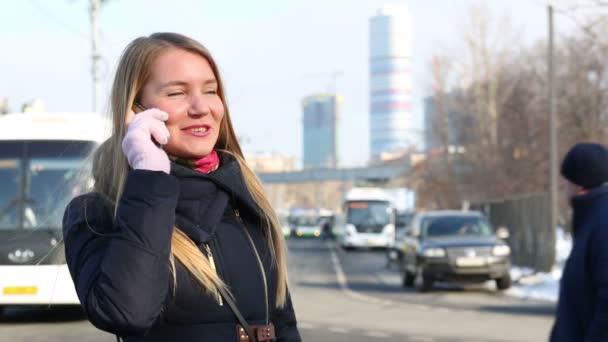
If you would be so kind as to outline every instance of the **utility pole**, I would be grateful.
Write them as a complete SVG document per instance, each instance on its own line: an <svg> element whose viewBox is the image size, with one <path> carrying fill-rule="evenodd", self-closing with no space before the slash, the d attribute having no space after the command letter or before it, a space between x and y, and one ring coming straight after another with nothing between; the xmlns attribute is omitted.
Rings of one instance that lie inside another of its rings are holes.
<svg viewBox="0 0 608 342"><path fill-rule="evenodd" d="M101 2L101 0L90 0L91 31L92 47L92 64L91 68L92 82L92 112L98 112L99 110L98 106L100 100L101 88L99 70L99 64L101 57L99 49L99 28L98 24Z"/></svg>
<svg viewBox="0 0 608 342"><path fill-rule="evenodd" d="M548 49L547 53L548 65L548 95L549 117L549 143L550 149L549 153L550 157L549 208L549 216L550 232L554 232L557 226L558 204L558 163L557 156L558 152L557 143L557 123L555 94L554 69L554 6L550 3L547 8L548 12Z"/></svg>

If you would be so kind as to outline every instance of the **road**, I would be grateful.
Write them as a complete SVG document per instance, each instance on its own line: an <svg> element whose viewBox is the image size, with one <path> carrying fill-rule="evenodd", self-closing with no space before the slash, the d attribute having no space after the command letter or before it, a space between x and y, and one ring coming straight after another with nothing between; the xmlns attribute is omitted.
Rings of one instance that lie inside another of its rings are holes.
<svg viewBox="0 0 608 342"><path fill-rule="evenodd" d="M452 341L472 342L479 341L546 341L553 318L554 306L548 303L524 301L498 293L489 285L461 286L442 284L430 293L420 294L401 288L397 270L385 268L385 261L383 252L366 251L344 252L329 243L314 239L293 239L289 241L290 257L290 277L291 289L302 335L304 341L338 342L415 341L435 342ZM88 323L78 309L15 308L8 311L0 322L0 341L22 342L73 341L116 341L113 336L97 330Z"/></svg>

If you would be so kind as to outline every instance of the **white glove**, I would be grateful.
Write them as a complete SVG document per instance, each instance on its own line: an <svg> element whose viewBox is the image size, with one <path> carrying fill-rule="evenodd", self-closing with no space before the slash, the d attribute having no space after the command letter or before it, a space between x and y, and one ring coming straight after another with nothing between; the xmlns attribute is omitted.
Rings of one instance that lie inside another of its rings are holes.
<svg viewBox="0 0 608 342"><path fill-rule="evenodd" d="M165 123L169 116L166 112L153 108L135 114L133 119L128 125L127 131L122 143L122 149L127 158L130 166L134 169L141 169L155 171L162 171L169 174L170 170L170 163L167 153L163 151L162 146L167 144L170 135Z"/></svg>

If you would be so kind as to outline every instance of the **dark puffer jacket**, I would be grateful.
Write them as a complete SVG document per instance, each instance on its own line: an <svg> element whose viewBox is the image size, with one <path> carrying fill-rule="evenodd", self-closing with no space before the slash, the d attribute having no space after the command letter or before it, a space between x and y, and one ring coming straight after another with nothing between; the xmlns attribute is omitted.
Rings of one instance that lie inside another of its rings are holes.
<svg viewBox="0 0 608 342"><path fill-rule="evenodd" d="M66 209L63 226L67 261L81 303L90 321L98 328L121 336L127 341L237 341L236 332L237 319L226 303L220 305L212 294L207 293L176 259L176 286L174 290L169 260L171 235L174 224L187 234L206 255L208 246L213 256L217 271L234 295L238 308L250 324L264 324L267 318L274 323L278 341L301 341L290 296L284 308L279 309L275 307L276 279L276 267L272 265L270 252L260 222L259 209L246 188L237 162L231 156L221 155L221 167L208 175L172 163L171 175L156 171L130 170L115 218L111 205L97 194L91 193L75 198ZM262 272L251 239L255 245L266 273ZM236 211L243 219L242 223L237 220Z"/></svg>
<svg viewBox="0 0 608 342"><path fill-rule="evenodd" d="M565 342L578 341L593 342L608 341L608 186L603 186L592 190L586 194L574 197L572 201L573 209L573 221L574 237L573 246L562 275L559 300L556 320L550 338L550 342Z"/></svg>

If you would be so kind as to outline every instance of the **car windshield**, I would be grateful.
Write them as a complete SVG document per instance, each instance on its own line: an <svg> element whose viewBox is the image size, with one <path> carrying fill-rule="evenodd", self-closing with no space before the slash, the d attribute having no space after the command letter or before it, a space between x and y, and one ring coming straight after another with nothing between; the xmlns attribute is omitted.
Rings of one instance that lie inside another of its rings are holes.
<svg viewBox="0 0 608 342"><path fill-rule="evenodd" d="M301 216L297 217L292 217L291 221L293 225L300 227L305 226L315 226L319 225L319 217L311 216Z"/></svg>
<svg viewBox="0 0 608 342"><path fill-rule="evenodd" d="M422 236L427 238L440 237L476 236L491 236L493 233L486 219L480 216L438 216L436 217L430 217L423 219L421 226L422 230Z"/></svg>
<svg viewBox="0 0 608 342"><path fill-rule="evenodd" d="M383 201L354 201L348 203L347 210L347 223L358 225L385 225L391 223L392 209L389 202Z"/></svg>
<svg viewBox="0 0 608 342"><path fill-rule="evenodd" d="M85 159L93 147L93 143L88 142L54 141L37 141L33 142L0 142L0 230L31 229L60 229L63 212L69 201L75 196L83 192L90 177L86 176L88 172L85 166Z"/></svg>

